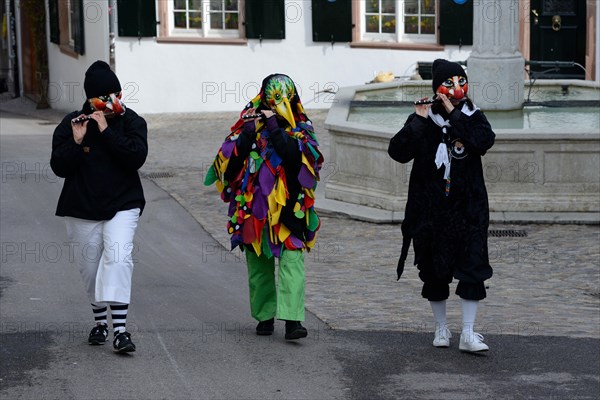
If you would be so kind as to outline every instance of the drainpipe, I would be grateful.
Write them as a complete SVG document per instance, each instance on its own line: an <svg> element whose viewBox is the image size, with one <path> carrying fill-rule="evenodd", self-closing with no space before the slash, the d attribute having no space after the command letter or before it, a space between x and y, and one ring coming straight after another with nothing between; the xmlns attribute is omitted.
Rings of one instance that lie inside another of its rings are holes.
<svg viewBox="0 0 600 400"><path fill-rule="evenodd" d="M16 12L15 0L5 0L2 6L5 12L7 27L7 46L6 55L8 59L7 68L7 77L8 92L12 94L15 98L20 96L21 89L18 64L19 60L17 47L18 43L17 37L18 33L18 25L15 12Z"/></svg>
<svg viewBox="0 0 600 400"><path fill-rule="evenodd" d="M21 23L20 4L19 0L11 0L11 10L10 16L14 25L12 28L15 35L13 38L11 35L11 44L10 42L11 53L10 57L12 61L11 65L13 77L18 83L15 88L15 97L23 97L23 88L22 81L23 83L22 63L20 55L22 54L22 50ZM15 49L15 53L11 51Z"/></svg>
<svg viewBox="0 0 600 400"><path fill-rule="evenodd" d="M596 82L600 82L600 25L600 4L596 4L596 15L595 30L596 34L595 47L595 62L596 66L595 71L595 75L594 79Z"/></svg>
<svg viewBox="0 0 600 400"><path fill-rule="evenodd" d="M109 64L112 70L115 71L115 23L116 19L115 17L117 8L116 4L116 0L109 0L108 4L109 8Z"/></svg>
<svg viewBox="0 0 600 400"><path fill-rule="evenodd" d="M6 10L6 21L8 30L7 34L8 56L8 76L11 87L9 87L9 92L13 94L14 97L21 97L23 93L21 82L23 82L23 75L21 72L21 57L18 56L21 54L21 28L19 4L19 0L5 0Z"/></svg>

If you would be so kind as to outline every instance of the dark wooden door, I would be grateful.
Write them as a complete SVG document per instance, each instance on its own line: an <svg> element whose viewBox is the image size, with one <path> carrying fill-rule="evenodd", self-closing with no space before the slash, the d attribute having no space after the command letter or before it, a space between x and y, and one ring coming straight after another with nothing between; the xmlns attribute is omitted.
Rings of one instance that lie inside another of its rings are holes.
<svg viewBox="0 0 600 400"><path fill-rule="evenodd" d="M538 78L559 79L557 78L585 79L584 69L585 64L586 32L585 26L586 18L586 0L531 0L530 21L530 46L531 62L530 69Z"/></svg>
<svg viewBox="0 0 600 400"><path fill-rule="evenodd" d="M39 99L39 91L38 89L35 75L36 71L36 66L33 35L32 28L29 17L25 9L21 8L20 17L21 15L21 55L20 53L21 60L23 83L22 81L23 93L24 95L37 102Z"/></svg>

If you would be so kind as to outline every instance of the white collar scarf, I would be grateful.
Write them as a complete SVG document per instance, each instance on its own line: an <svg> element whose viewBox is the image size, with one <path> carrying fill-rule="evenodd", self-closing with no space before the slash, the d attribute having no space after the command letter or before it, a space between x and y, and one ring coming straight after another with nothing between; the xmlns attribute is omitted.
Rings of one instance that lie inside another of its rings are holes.
<svg viewBox="0 0 600 400"><path fill-rule="evenodd" d="M442 138L442 141L439 145L437 149L435 160L436 167L439 169L443 164L445 167L444 179L448 180L450 176L450 159L448 155L448 150ZM428 115L436 125L440 126L444 135L447 132L446 127L451 127L449 120L445 120L441 115L433 113L429 107ZM466 115L470 116L474 114L480 108L474 106L473 110L469 109L466 103L462 106L461 112Z"/></svg>
<svg viewBox="0 0 600 400"><path fill-rule="evenodd" d="M431 110L431 108L429 108L428 112L428 116L439 126L443 128L445 127L449 127L451 126L449 122L449 120L445 120L442 116L438 114L434 114ZM469 108L465 101L461 110L462 113L470 117L471 116L477 111L480 109L478 107L474 105L474 106L473 110L469 109Z"/></svg>

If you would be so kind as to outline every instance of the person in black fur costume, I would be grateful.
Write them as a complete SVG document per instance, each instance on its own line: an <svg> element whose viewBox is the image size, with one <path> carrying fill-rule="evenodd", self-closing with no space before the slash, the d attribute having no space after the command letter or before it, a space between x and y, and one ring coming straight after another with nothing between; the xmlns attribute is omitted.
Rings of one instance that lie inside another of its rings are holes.
<svg viewBox="0 0 600 400"><path fill-rule="evenodd" d="M449 296L449 285L455 277L458 281L456 292L462 301L463 323L459 346L461 351L476 352L489 350L481 335L473 330L479 301L487 297L484 281L490 278L493 272L488 259L487 235L489 223L489 209L481 158L494 145L495 135L486 117L467 96L468 84L466 73L460 64L440 59L433 61L432 72L433 104L418 104L401 129L390 141L388 153L396 161L403 163L413 161L404 220L402 224L403 246L397 268L398 280L402 274L409 247L412 239L419 276L423 283L422 296L430 301L436 324L433 346L449 348L451 335L446 319L446 301Z"/></svg>

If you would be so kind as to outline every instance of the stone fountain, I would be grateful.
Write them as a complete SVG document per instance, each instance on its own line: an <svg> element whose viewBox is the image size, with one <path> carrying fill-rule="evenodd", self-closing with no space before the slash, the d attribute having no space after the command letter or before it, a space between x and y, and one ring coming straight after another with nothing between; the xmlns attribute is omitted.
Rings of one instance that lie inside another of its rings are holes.
<svg viewBox="0 0 600 400"><path fill-rule="evenodd" d="M484 0L474 3L474 41L472 53L467 61L470 97L486 113L496 134L496 143L483 160L492 222L600 223L600 104L600 85L589 81L567 80L537 81L534 88L527 86L524 78L524 60L518 49L518 20L512 13L511 2ZM330 158L335 171L326 181L325 198L316 203L322 211L341 213L349 217L378 222L400 222L403 218L411 165L395 163L387 154L388 141L400 129L406 118L414 109L411 101L431 94L430 81L404 81L339 89L325 124L331 135ZM551 108L552 103L573 104L573 108ZM491 2L496 12L495 16L485 15L483 10L491 10ZM541 100L524 104L526 88L528 98ZM587 99L587 109L579 103L582 98Z"/></svg>
<svg viewBox="0 0 600 400"><path fill-rule="evenodd" d="M519 50L519 28L514 13L518 9L512 1L483 0L474 2L473 39L473 46L471 54L467 61L470 96L482 110L519 110L523 107L524 95L524 59Z"/></svg>

